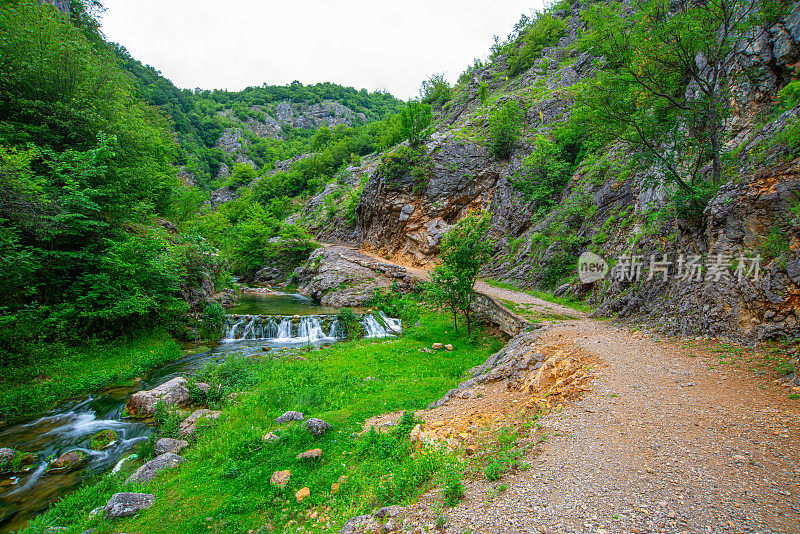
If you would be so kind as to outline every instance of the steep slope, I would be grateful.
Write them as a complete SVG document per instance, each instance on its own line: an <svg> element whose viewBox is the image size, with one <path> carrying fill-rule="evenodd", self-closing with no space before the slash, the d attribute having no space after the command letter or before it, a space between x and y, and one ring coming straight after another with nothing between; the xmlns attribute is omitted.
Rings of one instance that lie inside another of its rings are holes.
<svg viewBox="0 0 800 534"><path fill-rule="evenodd" d="M710 190L703 210L687 210L661 168L645 161L622 142L611 141L596 147L587 146L587 119L574 113L576 98L608 71L610 63L579 43L587 29L585 5L561 3L547 16L563 21L563 26L518 75L510 75L526 42L519 34L495 52L488 64L469 69L453 90L453 98L436 112L436 129L420 156L397 150L348 169L348 179L313 198L301 216L322 238L343 240L409 264L426 265L435 262L441 236L458 219L474 208L492 211L496 253L483 274L526 287L544 287L588 298L601 315L647 317L668 331L689 334L697 332L751 339L798 335L800 280L797 215L800 186L798 179L798 104L775 104L780 90L797 78L793 67L800 58L800 6L765 27L750 30L758 37L733 51L727 69L723 154L727 158L721 184ZM555 187L552 205L535 198L524 179L531 169L531 157L549 142L559 145L564 166L571 169L564 186ZM506 159L491 151L494 119L510 100L522 111L522 131ZM603 280L583 284L577 277L577 258L588 250L605 258L612 268L621 259L620 266ZM649 261L653 254L671 265L664 280L660 273L648 280ZM632 258L643 274L638 280L621 279ZM737 265L749 267L759 261L759 276L738 276ZM690 258L703 265L699 274L678 272ZM698 176L711 176L711 160L698 162ZM684 83L688 103L698 87ZM715 261L724 272L718 278L713 270ZM402 170L385 163L392 157ZM356 217L351 207L358 196Z"/></svg>

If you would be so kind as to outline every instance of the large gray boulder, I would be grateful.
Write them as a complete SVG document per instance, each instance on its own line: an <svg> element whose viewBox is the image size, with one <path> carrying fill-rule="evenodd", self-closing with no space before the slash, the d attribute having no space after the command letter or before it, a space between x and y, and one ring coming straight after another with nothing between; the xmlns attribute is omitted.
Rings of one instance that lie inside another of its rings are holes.
<svg viewBox="0 0 800 534"><path fill-rule="evenodd" d="M376 289L383 289L387 290L397 283L397 290L405 291L410 289L411 274L403 267L377 260L348 247L338 246L329 246L318 249L311 254L306 264L295 270L299 283L299 289L325 305L341 307L350 306L360 306L372 298Z"/></svg>
<svg viewBox="0 0 800 534"><path fill-rule="evenodd" d="M185 461L185 459L173 453L167 452L144 464L126 479L126 483L131 483L146 484L153 480L160 471L176 467Z"/></svg>
<svg viewBox="0 0 800 534"><path fill-rule="evenodd" d="M155 414L155 409L158 402L162 401L168 406L179 406L190 402L190 397L186 379L182 377L177 377L153 389L140 391L133 394L128 401L126 405L127 412L134 417L145 418L153 417Z"/></svg>
<svg viewBox="0 0 800 534"><path fill-rule="evenodd" d="M107 519L117 519L131 516L143 510L149 509L155 502L155 496L151 494L127 492L115 494L110 498L105 507L104 514Z"/></svg>

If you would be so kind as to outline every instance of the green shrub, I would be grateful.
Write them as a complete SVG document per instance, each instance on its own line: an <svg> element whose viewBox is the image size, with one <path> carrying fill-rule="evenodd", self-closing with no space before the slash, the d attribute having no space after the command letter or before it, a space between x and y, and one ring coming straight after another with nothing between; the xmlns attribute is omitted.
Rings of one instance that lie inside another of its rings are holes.
<svg viewBox="0 0 800 534"><path fill-rule="evenodd" d="M691 191L678 187L673 194L673 201L677 218L692 226L699 227L702 223L703 212L711 199L715 195L721 185L710 180L692 185Z"/></svg>
<svg viewBox="0 0 800 534"><path fill-rule="evenodd" d="M507 60L509 77L513 77L526 70L532 66L536 59L540 57L542 51L545 47L555 45L565 32L566 26L565 22L561 19L548 14L542 14L533 20L527 30L521 35L520 40L512 45L517 47L508 54Z"/></svg>
<svg viewBox="0 0 800 534"><path fill-rule="evenodd" d="M418 147L427 139L431 132L432 110L430 104L412 101L410 101L407 106L399 115L402 134L409 142L412 147Z"/></svg>
<svg viewBox="0 0 800 534"><path fill-rule="evenodd" d="M446 466L443 475L444 480L442 492L446 506L455 506L461 501L464 496L464 487L462 482L463 472L463 466L459 463L451 463Z"/></svg>
<svg viewBox="0 0 800 534"><path fill-rule="evenodd" d="M344 328L348 339L355 339L360 338L363 334L363 328L358 318L351 308L345 307L340 310L336 317L336 318L340 325Z"/></svg>
<svg viewBox="0 0 800 534"><path fill-rule="evenodd" d="M800 103L800 80L794 80L788 84L778 92L778 102L780 111L786 111L795 107Z"/></svg>
<svg viewBox="0 0 800 534"><path fill-rule="evenodd" d="M387 316L401 319L404 332L409 332L419 320L420 316L420 306L414 295L404 294L398 291L396 283L385 292L380 289L376 289L371 299L367 301L366 305L375 307L384 312Z"/></svg>
<svg viewBox="0 0 800 534"><path fill-rule="evenodd" d="M201 314L201 331L203 338L216 341L220 338L222 328L225 318L225 311L221 304L217 302L211 302L206 305Z"/></svg>
<svg viewBox="0 0 800 534"><path fill-rule="evenodd" d="M790 248L786 233L777 227L773 227L760 247L760 253L766 263L779 258L790 251ZM784 256L781 267L786 268L786 257Z"/></svg>
<svg viewBox="0 0 800 534"><path fill-rule="evenodd" d="M553 255L545 262L541 275L541 285L546 288L554 288L560 283L565 276L576 272L577 259L573 256L565 252L561 252Z"/></svg>
<svg viewBox="0 0 800 534"><path fill-rule="evenodd" d="M522 118L522 113L518 104L515 100L507 100L499 110L496 109L490 116L489 121L489 139L491 149L495 156L499 158L506 159L510 156L519 137L521 128Z"/></svg>
<svg viewBox="0 0 800 534"><path fill-rule="evenodd" d="M525 194L527 198L535 203L536 209L549 207L555 200L556 195L561 192L568 181L571 173L571 166L564 160L560 149L549 139L538 135L536 147L532 153L523 160L523 168L521 172L516 174L513 183L516 188Z"/></svg>
<svg viewBox="0 0 800 534"><path fill-rule="evenodd" d="M488 98L488 87L487 83L482 81L479 85L477 92L477 96L481 104L485 104Z"/></svg>
<svg viewBox="0 0 800 534"><path fill-rule="evenodd" d="M420 91L420 98L422 103L429 104L437 109L441 109L452 97L452 90L449 84L445 79L443 74L434 74L427 80L423 81Z"/></svg>
<svg viewBox="0 0 800 534"><path fill-rule="evenodd" d="M406 174L410 174L414 179L417 185L424 185L428 182L431 170L432 160L423 147L412 148L404 145L399 147L394 151L383 156L380 166L380 169L388 181L400 181Z"/></svg>

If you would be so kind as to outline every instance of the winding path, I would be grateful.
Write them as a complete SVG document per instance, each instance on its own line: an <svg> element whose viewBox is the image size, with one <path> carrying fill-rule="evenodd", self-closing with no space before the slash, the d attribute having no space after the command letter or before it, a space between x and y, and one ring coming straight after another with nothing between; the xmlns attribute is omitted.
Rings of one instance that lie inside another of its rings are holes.
<svg viewBox="0 0 800 534"><path fill-rule="evenodd" d="M543 350L570 347L603 362L590 392L539 420L548 441L535 443L525 458L533 467L492 484L480 476L465 480L466 497L459 505L449 511L446 532L499 533L669 533L800 532L800 399L788 396L793 390L778 382L763 353L705 338L669 339L654 333L629 331L522 292L497 288L478 280L475 290L534 314L565 316L546 327L536 345ZM460 423L481 410L500 411L513 419L524 399L498 384L494 394L452 401L442 407L418 414L428 421L447 419ZM404 513L413 525L427 526L436 523L441 505L439 491L434 489ZM428 278L424 269L409 270L417 277Z"/></svg>

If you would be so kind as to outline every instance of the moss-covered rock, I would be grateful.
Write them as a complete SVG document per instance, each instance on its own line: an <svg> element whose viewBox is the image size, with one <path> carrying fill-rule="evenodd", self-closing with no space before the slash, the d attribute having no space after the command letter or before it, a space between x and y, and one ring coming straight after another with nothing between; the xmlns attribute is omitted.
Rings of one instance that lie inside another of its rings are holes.
<svg viewBox="0 0 800 534"><path fill-rule="evenodd" d="M104 450L117 440L117 436L116 432L110 429L105 429L91 436L89 446L92 450L99 451Z"/></svg>
<svg viewBox="0 0 800 534"><path fill-rule="evenodd" d="M65 472L74 470L88 460L88 454L81 450L76 449L63 454L49 466L48 471L61 472Z"/></svg>
<svg viewBox="0 0 800 534"><path fill-rule="evenodd" d="M5 447L0 449L0 475L16 473L24 471L37 461L35 455L25 452L18 451L10 448Z"/></svg>

